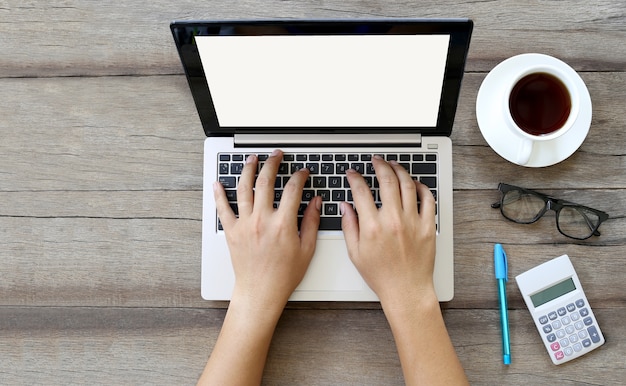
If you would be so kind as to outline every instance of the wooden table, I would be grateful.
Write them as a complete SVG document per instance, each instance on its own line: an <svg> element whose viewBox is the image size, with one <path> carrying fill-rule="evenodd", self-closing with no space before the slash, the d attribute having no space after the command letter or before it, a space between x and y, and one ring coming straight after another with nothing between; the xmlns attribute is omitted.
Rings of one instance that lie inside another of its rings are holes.
<svg viewBox="0 0 626 386"><path fill-rule="evenodd" d="M31 2L7 0L0 9L0 384L194 384L201 371L222 324L226 304L203 301L200 296L201 209L203 133L168 29L171 19L253 18L470 17L476 22L454 132L454 205L456 294L454 300L442 305L449 332L472 384L622 384L626 379L626 251L626 117L626 7L623 1L376 1L347 2L338 0L296 1L130 1L120 5L82 0ZM527 51L557 56L575 68L587 84L594 105L590 134L577 152L566 161L547 168L523 168L501 158L486 144L476 123L475 102L478 89L486 74L503 59ZM378 303L298 303L289 305L274 336L265 373L266 384L401 384L403 380L392 336ZM608 343L584 358L559 367L552 365L514 281L508 282L513 364L502 366L497 296L492 267L493 242L503 242L510 258L510 278L537 264L565 253L572 258ZM496 187L501 181L536 189L610 212L611 217L601 228L602 236L579 242L560 236L550 218L525 226L506 221L489 205L499 197Z"/></svg>

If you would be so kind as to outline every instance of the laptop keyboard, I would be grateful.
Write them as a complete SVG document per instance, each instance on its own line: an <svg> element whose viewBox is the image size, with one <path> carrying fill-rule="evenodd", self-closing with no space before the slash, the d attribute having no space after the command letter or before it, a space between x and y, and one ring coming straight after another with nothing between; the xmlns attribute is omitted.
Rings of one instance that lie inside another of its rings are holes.
<svg viewBox="0 0 626 386"><path fill-rule="evenodd" d="M298 215L300 221L308 203L314 196L322 196L320 230L341 230L341 218L339 210L340 203L346 201L353 204L352 194L345 173L347 169L351 168L362 174L366 182L371 188L372 195L377 206L382 207L379 192L379 186L371 160L372 154L340 153L324 152L326 153L284 153L282 162L279 168L275 184L274 201L274 208L278 207L284 187L292 174L303 168L309 168L310 174L304 188ZM429 187L437 203L437 214L438 210L437 192L438 188L437 178L438 174L437 153L376 153L388 161L395 160L407 170L414 180L418 180ZM218 153L218 180L224 186L230 205L234 212L238 214L236 189L245 161L249 153ZM260 169L269 155L260 153L258 156ZM221 224L217 218L218 229L223 230Z"/></svg>

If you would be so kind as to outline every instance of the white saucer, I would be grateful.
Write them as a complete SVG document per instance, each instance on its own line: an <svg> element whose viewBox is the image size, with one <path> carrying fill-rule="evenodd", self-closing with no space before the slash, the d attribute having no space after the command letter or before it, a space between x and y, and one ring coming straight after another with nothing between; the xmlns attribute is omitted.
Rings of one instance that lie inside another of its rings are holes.
<svg viewBox="0 0 626 386"><path fill-rule="evenodd" d="M590 127L592 112L591 99L586 86L578 74L567 64L555 58L541 54L522 54L510 58L502 62L492 69L481 84L476 101L476 114L479 127L483 136L491 148L502 157L513 163L519 164L515 160L517 156L517 146L511 146L519 137L507 128L501 106L506 91L503 86L511 75L517 73L520 68L542 64L556 66L571 74L580 97L580 107L578 116L571 129L559 137L552 140L542 141L535 141L529 162L522 166L533 167L544 167L556 164L568 158L580 147L587 135Z"/></svg>

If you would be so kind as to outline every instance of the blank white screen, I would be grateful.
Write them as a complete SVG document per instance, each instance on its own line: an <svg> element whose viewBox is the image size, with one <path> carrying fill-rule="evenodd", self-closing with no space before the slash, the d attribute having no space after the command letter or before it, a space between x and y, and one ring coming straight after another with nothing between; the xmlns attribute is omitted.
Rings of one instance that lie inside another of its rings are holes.
<svg viewBox="0 0 626 386"><path fill-rule="evenodd" d="M304 35L282 36L195 36L200 56L220 126L225 127L417 127L436 127L450 35Z"/></svg>

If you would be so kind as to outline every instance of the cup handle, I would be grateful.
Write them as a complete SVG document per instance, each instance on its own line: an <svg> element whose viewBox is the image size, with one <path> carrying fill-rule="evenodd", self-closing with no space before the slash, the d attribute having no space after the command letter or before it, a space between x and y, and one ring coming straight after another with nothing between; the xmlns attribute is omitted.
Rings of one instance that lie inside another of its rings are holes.
<svg viewBox="0 0 626 386"><path fill-rule="evenodd" d="M517 154L516 158L519 165L526 165L530 158L532 151L533 145L533 141L529 139L525 138L521 138L518 145Z"/></svg>

